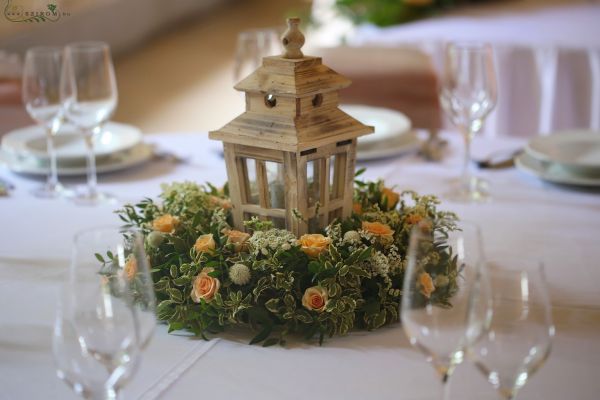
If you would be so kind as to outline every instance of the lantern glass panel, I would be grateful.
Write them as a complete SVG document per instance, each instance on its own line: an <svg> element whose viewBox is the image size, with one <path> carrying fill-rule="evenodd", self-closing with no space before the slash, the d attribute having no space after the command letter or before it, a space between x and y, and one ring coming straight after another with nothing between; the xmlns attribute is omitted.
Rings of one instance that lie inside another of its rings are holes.
<svg viewBox="0 0 600 400"><path fill-rule="evenodd" d="M285 182L283 163L269 161L265 162L265 166L267 177L267 181L270 204L270 208L286 209Z"/></svg>
<svg viewBox="0 0 600 400"><path fill-rule="evenodd" d="M245 202L251 204L259 204L259 192L257 175L256 160L248 158L244 159L246 172L245 186L246 186L246 196Z"/></svg>
<svg viewBox="0 0 600 400"><path fill-rule="evenodd" d="M313 216L315 217L309 218L308 223L308 232L310 233L314 233L318 232L319 228L319 217L317 216Z"/></svg>
<svg viewBox="0 0 600 400"><path fill-rule="evenodd" d="M307 162L307 191L308 205L309 207L313 206L318 202L320 202L320 160L312 160Z"/></svg>
<svg viewBox="0 0 600 400"><path fill-rule="evenodd" d="M341 219L342 215L342 208L338 208L334 210L329 212L329 223L333 222L336 218L337 218Z"/></svg>
<svg viewBox="0 0 600 400"><path fill-rule="evenodd" d="M269 218L273 223L274 228L281 229L286 229L286 222L284 218L272 217Z"/></svg>
<svg viewBox="0 0 600 400"><path fill-rule="evenodd" d="M338 153L330 158L329 192L330 200L334 200L342 198L344 193L343 192L345 178L346 160L346 153Z"/></svg>
<svg viewBox="0 0 600 400"><path fill-rule="evenodd" d="M337 193L335 185L336 181L336 173L338 172L336 166L336 155L334 155L330 157L329 170L329 197L332 201L333 200L337 198Z"/></svg>

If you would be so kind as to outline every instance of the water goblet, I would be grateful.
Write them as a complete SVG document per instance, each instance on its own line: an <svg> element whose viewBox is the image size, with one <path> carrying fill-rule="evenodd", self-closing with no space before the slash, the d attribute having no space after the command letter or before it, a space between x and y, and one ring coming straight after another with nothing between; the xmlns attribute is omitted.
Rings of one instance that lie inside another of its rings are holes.
<svg viewBox="0 0 600 400"><path fill-rule="evenodd" d="M491 293L492 317L489 328L482 338L469 348L468 356L505 400L514 399L517 393L543 364L550 354L552 339L554 335L554 328L551 315L551 307L543 270L541 263L510 255L505 255L498 261L492 260L488 261Z"/></svg>
<svg viewBox="0 0 600 400"><path fill-rule="evenodd" d="M256 29L239 32L238 36L235 53L233 78L236 83L258 68L261 64L263 57L279 54L282 50L279 37L283 31L275 28L267 28L265 29Z"/></svg>
<svg viewBox="0 0 600 400"><path fill-rule="evenodd" d="M92 205L100 203L114 201L114 197L110 195L97 190L97 178L94 145L95 139L101 135L103 125L110 119L117 105L117 88L114 70L109 47L105 42L82 42L68 45L65 49L63 72L61 82L61 99L63 103L66 118L82 131L87 149L87 189L75 195L73 199L77 204Z"/></svg>
<svg viewBox="0 0 600 400"><path fill-rule="evenodd" d="M449 231L442 229L435 229L430 221L422 221L419 225L414 227L411 233L408 252L408 265L404 276L403 293L401 305L401 322L411 344L426 356L440 376L443 386L443 398L447 399L449 395L447 382L457 365L463 361L466 348L483 334L489 317L489 308L481 295L487 292L484 288L487 276L484 267L480 232L476 225L464 222L460 223L460 230Z"/></svg>
<svg viewBox="0 0 600 400"><path fill-rule="evenodd" d="M43 128L46 138L46 145L49 161L49 170L46 183L32 192L36 197L47 198L54 198L67 193L58 180L57 161L54 139L62 123L62 106L60 98L60 85L62 62L62 48L56 47L33 47L26 52L24 66L22 84L22 99L28 114Z"/></svg>
<svg viewBox="0 0 600 400"><path fill-rule="evenodd" d="M439 91L440 103L453 124L463 136L465 148L464 158L461 177L448 195L450 199L463 202L481 202L486 201L490 198L488 182L474 175L471 164L471 142L473 138L482 128L486 118L496 105L497 89L492 47L488 44L468 42L463 43L458 42L448 44L445 50L443 71L440 78L440 87Z"/></svg>
<svg viewBox="0 0 600 400"><path fill-rule="evenodd" d="M59 377L85 398L101 399L117 399L120 390L133 375L139 362L141 348L149 342L154 326L154 294L147 291L149 274L141 235L133 231L125 231L111 227L90 229L77 234L74 243L72 262L66 282L61 293L53 335L53 351Z"/></svg>

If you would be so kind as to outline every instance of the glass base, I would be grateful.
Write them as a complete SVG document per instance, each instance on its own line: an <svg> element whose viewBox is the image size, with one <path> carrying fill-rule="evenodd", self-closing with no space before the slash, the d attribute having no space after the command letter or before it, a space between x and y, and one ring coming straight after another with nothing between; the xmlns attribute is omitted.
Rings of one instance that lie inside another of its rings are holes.
<svg viewBox="0 0 600 400"><path fill-rule="evenodd" d="M32 189L32 193L35 197L42 198L50 199L62 197L70 197L73 193L72 191L66 188L60 183L54 184L45 183L45 184L33 190Z"/></svg>
<svg viewBox="0 0 600 400"><path fill-rule="evenodd" d="M70 198L75 204L85 206L92 206L104 204L114 204L117 202L117 198L113 195L107 193L99 192L91 192L88 190L83 191L79 191Z"/></svg>
<svg viewBox="0 0 600 400"><path fill-rule="evenodd" d="M489 185L488 181L478 177L473 176L466 180L461 178L452 182L452 189L443 196L451 201L467 203L483 203L491 200L491 196L489 192Z"/></svg>

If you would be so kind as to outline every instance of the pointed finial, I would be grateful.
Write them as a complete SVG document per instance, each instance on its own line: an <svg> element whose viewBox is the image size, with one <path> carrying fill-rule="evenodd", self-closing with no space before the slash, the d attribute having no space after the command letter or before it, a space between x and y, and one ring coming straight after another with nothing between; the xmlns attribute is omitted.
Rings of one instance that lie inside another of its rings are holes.
<svg viewBox="0 0 600 400"><path fill-rule="evenodd" d="M285 49L283 56L284 58L293 59L298 59L303 58L303 54L301 48L305 42L305 38L299 28L299 25L301 21L300 18L288 18L287 20L288 28L284 33L282 37L282 43Z"/></svg>

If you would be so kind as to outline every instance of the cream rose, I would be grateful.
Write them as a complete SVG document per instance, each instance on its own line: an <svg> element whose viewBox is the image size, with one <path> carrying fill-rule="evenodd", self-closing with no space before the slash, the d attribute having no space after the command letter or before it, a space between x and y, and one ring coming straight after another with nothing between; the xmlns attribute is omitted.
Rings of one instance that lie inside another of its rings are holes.
<svg viewBox="0 0 600 400"><path fill-rule="evenodd" d="M220 287L220 281L216 278L207 275L215 270L212 268L204 268L200 273L194 280L191 295L192 300L198 304L202 298L207 302L210 302L218 291Z"/></svg>
<svg viewBox="0 0 600 400"><path fill-rule="evenodd" d="M155 219L152 223L153 230L165 233L173 233L176 229L179 224L179 219L169 214L165 214Z"/></svg>
<svg viewBox="0 0 600 400"><path fill-rule="evenodd" d="M386 210L391 210L395 208L399 200L399 194L388 188L384 187L381 191L380 200L382 204L386 206Z"/></svg>
<svg viewBox="0 0 600 400"><path fill-rule="evenodd" d="M224 233L227 237L227 243L233 245L235 252L239 252L243 250L247 247L247 242L250 237L250 234L236 230L229 230Z"/></svg>
<svg viewBox="0 0 600 400"><path fill-rule="evenodd" d="M331 243L331 239L320 234L306 234L299 238L302 251L310 257L316 257L328 248L329 244Z"/></svg>
<svg viewBox="0 0 600 400"><path fill-rule="evenodd" d="M418 280L420 288L420 292L426 297L430 299L431 293L435 291L435 287L433 281L431 277L427 272L422 272L419 276Z"/></svg>
<svg viewBox="0 0 600 400"><path fill-rule="evenodd" d="M206 234L198 237L194 245L194 249L199 253L212 253L216 246L214 239L212 234Z"/></svg>
<svg viewBox="0 0 600 400"><path fill-rule="evenodd" d="M383 238L390 239L393 237L394 232L389 225L378 222L372 222L362 221L362 228L363 230L372 234Z"/></svg>
<svg viewBox="0 0 600 400"><path fill-rule="evenodd" d="M302 305L309 310L320 312L324 310L327 304L328 300L328 294L325 288L318 286L314 286L305 290L304 294L302 298Z"/></svg>

